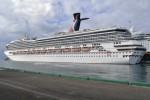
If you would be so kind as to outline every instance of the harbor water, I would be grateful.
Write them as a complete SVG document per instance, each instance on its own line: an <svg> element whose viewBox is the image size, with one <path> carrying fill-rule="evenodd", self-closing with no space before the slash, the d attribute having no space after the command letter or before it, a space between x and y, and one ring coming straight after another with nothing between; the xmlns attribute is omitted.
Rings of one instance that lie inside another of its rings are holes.
<svg viewBox="0 0 150 100"><path fill-rule="evenodd" d="M113 64L86 64L68 63L53 63L29 62L24 62L6 61L0 61L0 67L15 69L25 70L37 72L42 72L52 74L61 74L65 75L78 76L95 78L99 78L115 80L127 81L134 82L139 82L150 83L150 64L143 64L131 65Z"/></svg>

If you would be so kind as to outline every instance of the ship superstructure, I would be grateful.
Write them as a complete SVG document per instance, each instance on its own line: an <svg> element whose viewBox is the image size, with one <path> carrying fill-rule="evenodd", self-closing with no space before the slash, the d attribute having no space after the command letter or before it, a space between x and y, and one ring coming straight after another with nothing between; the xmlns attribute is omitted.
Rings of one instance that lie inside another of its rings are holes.
<svg viewBox="0 0 150 100"><path fill-rule="evenodd" d="M64 33L59 33L59 35L54 35L56 36L46 38L38 39L31 39L27 38L13 41L5 47L8 49L4 53L11 59L17 61L29 61L50 62L64 62L83 63L111 63L132 64L136 64L140 62L146 50L144 47L135 40L132 40L131 34L129 30L125 28L113 28L101 29L91 30L87 29L79 32L79 28L80 24L77 20L81 21L80 17L80 13L75 13L74 16L74 23L69 32ZM89 18L83 18L85 19L83 20L87 19Z"/></svg>
<svg viewBox="0 0 150 100"><path fill-rule="evenodd" d="M135 41L136 40L147 49L146 52L150 52L150 34L142 33L136 33L138 34L133 34L132 37Z"/></svg>

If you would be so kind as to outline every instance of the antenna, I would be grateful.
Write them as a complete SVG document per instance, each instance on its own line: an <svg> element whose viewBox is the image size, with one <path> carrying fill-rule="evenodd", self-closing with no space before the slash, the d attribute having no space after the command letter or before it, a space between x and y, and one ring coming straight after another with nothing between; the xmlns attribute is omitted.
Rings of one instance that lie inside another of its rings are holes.
<svg viewBox="0 0 150 100"><path fill-rule="evenodd" d="M134 26L132 26L129 31L132 33L134 32Z"/></svg>

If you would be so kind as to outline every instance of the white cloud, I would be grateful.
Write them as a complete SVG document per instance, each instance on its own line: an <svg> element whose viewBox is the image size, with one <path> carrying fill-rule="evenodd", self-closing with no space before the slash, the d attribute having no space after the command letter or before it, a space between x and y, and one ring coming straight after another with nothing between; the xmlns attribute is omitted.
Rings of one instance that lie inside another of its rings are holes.
<svg viewBox="0 0 150 100"><path fill-rule="evenodd" d="M41 0L12 0L14 9L14 11L17 15L19 13L31 18L35 19L36 21L36 18L40 17L44 17L45 19L45 16L52 17L54 16L54 10L52 5L52 1L50 0L46 2L41 2Z"/></svg>
<svg viewBox="0 0 150 100"><path fill-rule="evenodd" d="M148 0L115 0L72 0L39 0L0 0L0 23L4 23L0 25L0 37L3 33L7 34L5 35L14 33L19 36L30 33L30 35L35 36L41 36L41 34L50 34L61 31L68 31L72 23L73 18L72 14L75 12L81 12L81 17L87 17L91 18L87 21L82 22L81 27L81 29L87 28L94 29L108 27L116 25L119 26L124 26L128 28L134 25L138 32L139 31L150 32L149 28L150 26L150 22L149 18L150 14L149 10L150 8L150 1Z"/></svg>
<svg viewBox="0 0 150 100"><path fill-rule="evenodd" d="M8 19L4 18L6 17L0 16L0 24L1 22L0 27L0 31L1 33L5 31L5 28L9 26L9 21L6 20Z"/></svg>

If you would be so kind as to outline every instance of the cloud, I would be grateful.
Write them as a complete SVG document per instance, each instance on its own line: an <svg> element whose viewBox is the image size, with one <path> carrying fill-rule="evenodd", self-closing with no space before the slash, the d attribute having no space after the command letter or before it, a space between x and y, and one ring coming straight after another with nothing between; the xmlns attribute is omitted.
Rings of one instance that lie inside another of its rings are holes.
<svg viewBox="0 0 150 100"><path fill-rule="evenodd" d="M88 21L83 22L81 26L81 29L86 28L100 28L113 26L115 25L120 26L131 27L132 25L136 27L140 30L147 32L149 32L148 26L150 22L149 19L150 12L148 11L150 7L150 1L148 0L141 0L143 1L135 0L131 0L133 1L127 0L126 1L120 0L82 0L84 1L76 0L73 1L69 0L63 0L65 1L57 0L9 0L3 1L0 1L0 8L4 10L0 10L0 19L1 23L6 23L0 26L1 32L0 34L4 32L9 34L11 33L20 34L24 35L25 34L39 35L43 33L52 34L50 33L61 31L68 31L71 25L72 19L72 14L75 12L81 12L83 17L88 17L92 18ZM7 26L7 30L5 30L6 28Z"/></svg>

